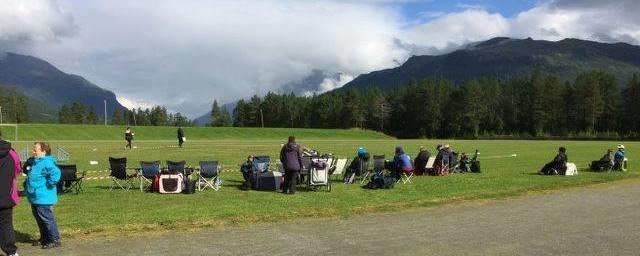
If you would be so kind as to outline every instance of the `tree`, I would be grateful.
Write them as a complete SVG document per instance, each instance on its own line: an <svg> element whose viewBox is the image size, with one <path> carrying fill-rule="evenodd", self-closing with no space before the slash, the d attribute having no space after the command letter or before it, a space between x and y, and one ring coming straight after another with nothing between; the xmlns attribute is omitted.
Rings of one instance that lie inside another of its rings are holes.
<svg viewBox="0 0 640 256"><path fill-rule="evenodd" d="M72 123L77 124L84 124L85 122L85 106L82 104L77 102L73 102L70 109L72 117Z"/></svg>
<svg viewBox="0 0 640 256"><path fill-rule="evenodd" d="M64 124L69 124L73 123L73 116L69 107L65 104L64 103L58 113L58 119L59 123Z"/></svg>
<svg viewBox="0 0 640 256"><path fill-rule="evenodd" d="M99 119L96 113L94 108L93 107L89 107L91 108L87 111L86 119L86 123L89 124L97 124Z"/></svg>
<svg viewBox="0 0 640 256"><path fill-rule="evenodd" d="M125 113L127 113L120 110L122 109L118 108L115 108L113 113L112 114L112 124L115 125L123 125L126 118L125 117Z"/></svg>
<svg viewBox="0 0 640 256"><path fill-rule="evenodd" d="M212 113L210 126L217 127L227 127L231 126L231 116L230 116L228 111L227 111L226 107L219 107L219 106L216 100L214 100L214 102L212 106Z"/></svg>

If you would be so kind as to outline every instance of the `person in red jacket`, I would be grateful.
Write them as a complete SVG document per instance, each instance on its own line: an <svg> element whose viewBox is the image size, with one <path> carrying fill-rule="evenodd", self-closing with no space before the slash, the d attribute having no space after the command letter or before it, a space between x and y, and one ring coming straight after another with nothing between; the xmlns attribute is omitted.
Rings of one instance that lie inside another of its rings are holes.
<svg viewBox="0 0 640 256"><path fill-rule="evenodd" d="M15 237L13 225L13 209L19 202L18 191L16 179L21 171L20 159L18 154L13 150L9 142L2 140L0 132L0 249L7 255L17 255L17 247L15 243Z"/></svg>

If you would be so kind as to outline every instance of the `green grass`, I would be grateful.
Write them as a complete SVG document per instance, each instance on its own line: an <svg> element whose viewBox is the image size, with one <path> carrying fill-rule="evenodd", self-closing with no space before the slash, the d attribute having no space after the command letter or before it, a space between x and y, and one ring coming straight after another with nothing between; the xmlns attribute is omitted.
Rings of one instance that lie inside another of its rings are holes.
<svg viewBox="0 0 640 256"><path fill-rule="evenodd" d="M310 139L330 138L337 139L389 139L390 137L383 134L371 131L361 130L329 129L293 129L271 128L243 128L221 127L217 128L207 127L185 127L184 129L187 140L220 140L247 139L254 140L275 139L282 140L292 135L303 138ZM51 141L56 140L123 140L125 126L79 125L26 124L21 124L18 128L18 140L24 141L47 140ZM135 134L135 140L172 140L176 138L176 127L164 127L140 126L131 128ZM13 139L15 134L15 127L2 127L4 138Z"/></svg>
<svg viewBox="0 0 640 256"><path fill-rule="evenodd" d="M85 181L85 193L78 195L68 194L61 196L55 211L64 237L77 237L89 234L102 235L112 235L124 232L141 232L179 229L184 230L261 222L271 222L303 217L341 217L380 211L391 211L405 208L429 206L460 200L504 197L535 191L555 189L639 177L638 172L633 170L625 173L598 173L583 171L578 176L570 177L539 176L534 174L541 166L553 157L558 146L567 146L570 161L585 169L591 160L599 158L606 148L615 146L618 142L590 141L476 141L395 140L364 132L368 136L362 136L362 131L304 130L310 136L298 135L300 143L323 152L332 152L340 157L352 157L357 147L365 146L374 154L385 154L390 157L396 145L402 145L413 156L421 145L431 148L440 143L449 143L459 151L471 152L475 149L480 149L483 174L461 174L444 177L416 177L413 184L399 185L391 190L364 191L359 185L346 185L335 182L333 192L309 192L302 190L293 197L272 192L244 191L237 189L242 179L237 167L247 154L268 154L276 158L282 139L272 134L258 140L242 131L238 131L240 137L233 137L234 129L229 129L225 138L218 140L188 140L185 148L177 149L173 140L145 141L141 139L136 142L137 149L124 151L124 141L51 141L55 145L59 145L71 152L73 158L69 162L78 164L81 170L106 170L108 156L127 156L132 167L141 160L164 160L185 160L194 167L199 160L214 159L220 160L225 168L232 171L221 174L225 184L220 191L197 192L193 195L166 195L143 193L138 190L108 192L109 180ZM24 201L15 211L16 229L27 236L36 237L37 228L30 211L28 202ZM626 142L628 152L633 153L640 149L640 143ZM90 173L88 177L107 176L106 172ZM639 164L631 155L629 164L633 167ZM493 157L517 154L516 158L495 158ZM286 130L273 129L275 134L287 134ZM100 161L97 166L88 165L89 160ZM345 138L353 132L355 139ZM28 143L17 143L18 147L24 147ZM173 133L170 128L161 128ZM163 136L158 133L154 139Z"/></svg>

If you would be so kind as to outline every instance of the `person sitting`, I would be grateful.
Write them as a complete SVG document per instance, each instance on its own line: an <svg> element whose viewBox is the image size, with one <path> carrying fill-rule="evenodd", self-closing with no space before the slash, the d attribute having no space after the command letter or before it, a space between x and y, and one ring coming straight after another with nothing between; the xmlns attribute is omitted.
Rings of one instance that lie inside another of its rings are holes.
<svg viewBox="0 0 640 256"><path fill-rule="evenodd" d="M448 175L449 171L448 172L450 158L447 151L445 147L441 145L439 145L435 148L438 152L434 163L433 174L435 176L444 176Z"/></svg>
<svg viewBox="0 0 640 256"><path fill-rule="evenodd" d="M615 170L626 171L626 167L625 160L626 160L625 155L625 149L624 145L620 144L617 148L618 148L614 156L614 162L613 169Z"/></svg>
<svg viewBox="0 0 640 256"><path fill-rule="evenodd" d="M397 146L395 149L395 155L393 161L393 166L391 174L394 179L396 180L400 180L403 172L405 173L412 172L413 168L411 162L410 157L406 154L401 146Z"/></svg>
<svg viewBox="0 0 640 256"><path fill-rule="evenodd" d="M353 183L355 177L360 176L366 171L368 160L369 162L370 156L365 147L359 147L357 151L357 155L352 161L346 171L343 178L343 183L348 184Z"/></svg>
<svg viewBox="0 0 640 256"><path fill-rule="evenodd" d="M465 152L462 152L461 155L459 163L459 168L460 172L464 173L465 172L471 172L471 167L472 161Z"/></svg>
<svg viewBox="0 0 640 256"><path fill-rule="evenodd" d="M564 174L566 170L566 164L568 160L565 147L560 147L558 153L554 159L550 162L545 165L539 172L539 174L544 175L564 175Z"/></svg>
<svg viewBox="0 0 640 256"><path fill-rule="evenodd" d="M423 146L421 146L419 151L415 159L414 160L415 167L416 169L417 175L426 175L426 166L431 155L431 153Z"/></svg>
<svg viewBox="0 0 640 256"><path fill-rule="evenodd" d="M253 175L254 169L253 165L254 157L253 155L249 155L246 162L241 165L241 169L240 170L242 173L244 180L244 182L241 188L247 190L253 187Z"/></svg>
<svg viewBox="0 0 640 256"><path fill-rule="evenodd" d="M449 159L449 169L450 171L454 171L458 169L458 167L459 163L457 158L458 154L452 149L450 145L445 145L444 147L447 155Z"/></svg>

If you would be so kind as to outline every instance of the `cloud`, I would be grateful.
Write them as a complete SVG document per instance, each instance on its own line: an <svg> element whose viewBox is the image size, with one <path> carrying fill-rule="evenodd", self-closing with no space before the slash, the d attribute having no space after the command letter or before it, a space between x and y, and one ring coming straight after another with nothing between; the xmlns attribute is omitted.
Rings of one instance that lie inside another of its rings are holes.
<svg viewBox="0 0 640 256"><path fill-rule="evenodd" d="M40 43L48 43L58 41L65 37L72 36L75 32L76 28L71 15L61 9L55 1L43 0L32 0L28 1L16 0L3 0L0 6L0 49L15 51L23 49L27 46Z"/></svg>
<svg viewBox="0 0 640 256"><path fill-rule="evenodd" d="M200 1L142 0L138 1L110 0L79 1L73 0L3 0L0 10L0 49L30 54L46 59L67 72L79 74L107 89L113 90L124 103L131 106L146 106L150 104L161 104L194 117L208 110L212 101L227 102L281 88L296 81L318 81L311 88L323 91L338 87L360 74L399 65L412 55L446 53L470 43L501 36L555 40L570 37L610 42L619 41L638 44L640 40L640 17L634 13L640 9L639 1L543 0L534 7L509 17L475 6L460 6L462 10L446 13L435 10L424 10L416 19L403 17L400 6L412 0L353 0L347 1L329 0L307 1L279 0L240 0ZM327 76L316 79L305 79L319 70Z"/></svg>

